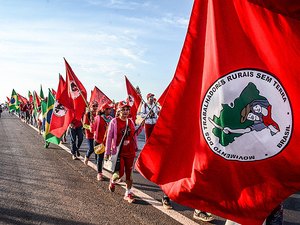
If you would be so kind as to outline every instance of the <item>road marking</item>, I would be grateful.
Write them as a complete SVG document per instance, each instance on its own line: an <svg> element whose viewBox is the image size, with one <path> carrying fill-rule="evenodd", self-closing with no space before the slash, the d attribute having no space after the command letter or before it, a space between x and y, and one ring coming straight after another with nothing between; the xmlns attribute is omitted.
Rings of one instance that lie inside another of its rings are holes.
<svg viewBox="0 0 300 225"><path fill-rule="evenodd" d="M196 222L181 214L174 210L167 210L163 208L162 203L153 198L145 193L136 188L133 187L131 188L135 196L139 197L142 200L153 206L155 208L159 210L163 213L167 215L172 218L178 222L182 224L194 225L198 225L200 224ZM93 163L89 160L87 165L96 171L97 171L97 165ZM61 144L57 145L66 151L71 154L71 150L63 144ZM112 174L104 169L103 171L103 175L108 178L110 179L112 175ZM125 184L125 182L121 182L117 184L123 188L126 189ZM29 124L28 123L29 126L38 132L37 128ZM81 156L79 158L83 163L84 159L82 156Z"/></svg>

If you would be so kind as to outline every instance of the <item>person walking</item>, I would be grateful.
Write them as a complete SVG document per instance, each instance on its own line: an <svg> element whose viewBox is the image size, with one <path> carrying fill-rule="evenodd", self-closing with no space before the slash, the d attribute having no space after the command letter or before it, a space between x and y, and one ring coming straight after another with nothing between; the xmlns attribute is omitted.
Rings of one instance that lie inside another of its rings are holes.
<svg viewBox="0 0 300 225"><path fill-rule="evenodd" d="M30 101L27 101L24 107L25 113L25 121L28 125L30 122L30 114L31 106L29 102Z"/></svg>
<svg viewBox="0 0 300 225"><path fill-rule="evenodd" d="M91 125L94 121L95 116L96 117L98 106L98 102L94 100L90 104L90 109L89 111L85 113L83 120L83 126L85 130L85 135L88 145L88 149L85 155L84 162L87 166L90 157L93 152L94 152L94 134L91 130Z"/></svg>
<svg viewBox="0 0 300 225"><path fill-rule="evenodd" d="M154 100L154 94L150 93L148 93L147 96L147 102L144 103L141 108L141 113L140 111L141 117L145 120L144 125L146 141L149 138L157 121L160 111L160 107L159 107L157 102L155 101Z"/></svg>
<svg viewBox="0 0 300 225"><path fill-rule="evenodd" d="M112 107L113 106L108 103L104 103L99 109L94 121L91 126L91 131L94 133L95 147L101 144L105 144L106 140L106 136L109 122L114 118L111 115L111 111ZM103 165L103 161L105 152L97 155L97 180L100 181L104 180L102 172Z"/></svg>
<svg viewBox="0 0 300 225"><path fill-rule="evenodd" d="M120 152L119 150L117 164L114 170L114 172L109 184L109 191L114 192L115 188L115 184L117 180L121 178L125 172L126 178L126 190L125 194L124 199L130 203L135 201L131 190L133 182L132 171L133 173L133 165L135 156L137 149L137 141L135 133L135 125L131 118L130 120L128 117L130 113L130 106L127 101L121 101L118 105L118 110L117 117L111 120L109 124L106 143L105 154L106 159L112 155L117 155L117 146L119 146Z"/></svg>
<svg viewBox="0 0 300 225"><path fill-rule="evenodd" d="M74 160L79 158L77 157L80 157L79 149L83 141L83 129L82 122L79 120L73 119L69 126L71 143L71 147L72 159Z"/></svg>

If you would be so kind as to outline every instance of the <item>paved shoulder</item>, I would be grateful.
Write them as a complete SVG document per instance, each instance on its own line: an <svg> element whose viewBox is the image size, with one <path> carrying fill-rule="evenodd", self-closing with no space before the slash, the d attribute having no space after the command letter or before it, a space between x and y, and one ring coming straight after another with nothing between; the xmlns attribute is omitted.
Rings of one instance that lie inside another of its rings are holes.
<svg viewBox="0 0 300 225"><path fill-rule="evenodd" d="M110 193L107 188L108 180L101 183L95 181L95 172L88 167L84 166L80 161L72 161L69 154L60 148L53 145L48 149L43 149L43 139L32 129L15 117L10 117L4 114L0 121L0 151L1 155L0 164L0 224L125 224L180 224L152 207L147 207L146 203L138 199L136 204L129 204L123 200L123 189L117 188L116 193Z"/></svg>

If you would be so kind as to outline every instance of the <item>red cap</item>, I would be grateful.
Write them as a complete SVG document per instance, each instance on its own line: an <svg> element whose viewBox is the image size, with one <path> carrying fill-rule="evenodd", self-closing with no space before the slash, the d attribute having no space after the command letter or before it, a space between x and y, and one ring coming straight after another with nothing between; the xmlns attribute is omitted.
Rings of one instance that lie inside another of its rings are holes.
<svg viewBox="0 0 300 225"><path fill-rule="evenodd" d="M118 104L118 109L124 108L125 107L129 107L130 108L131 107L128 102L123 100L124 101L120 101Z"/></svg>
<svg viewBox="0 0 300 225"><path fill-rule="evenodd" d="M147 95L147 99L155 95L151 93L148 93Z"/></svg>
<svg viewBox="0 0 300 225"><path fill-rule="evenodd" d="M107 102L103 104L102 104L100 108L100 109L102 112L106 110L104 109L108 109L112 108L112 104L111 104Z"/></svg>

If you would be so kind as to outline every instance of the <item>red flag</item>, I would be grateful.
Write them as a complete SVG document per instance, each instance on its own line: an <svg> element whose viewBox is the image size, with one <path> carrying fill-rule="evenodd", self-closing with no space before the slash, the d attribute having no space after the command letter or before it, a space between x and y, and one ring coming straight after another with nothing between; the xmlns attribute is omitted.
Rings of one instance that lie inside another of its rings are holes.
<svg viewBox="0 0 300 225"><path fill-rule="evenodd" d="M18 96L19 101L24 104L26 104L28 100L26 100L28 99L23 96L19 94L17 94Z"/></svg>
<svg viewBox="0 0 300 225"><path fill-rule="evenodd" d="M66 87L66 83L61 75L59 75L59 82L56 94L56 98L50 123L50 127L49 132L55 136L61 138L61 137L67 129L74 117L73 103L71 99L68 96L68 92Z"/></svg>
<svg viewBox="0 0 300 225"><path fill-rule="evenodd" d="M136 90L130 82L126 76L125 77L126 85L128 97L129 104L131 105L130 113L134 121L135 121L137 112L138 109L142 100L141 96L138 94Z"/></svg>
<svg viewBox="0 0 300 225"><path fill-rule="evenodd" d="M52 87L51 91L53 96L55 97L56 96L56 92Z"/></svg>
<svg viewBox="0 0 300 225"><path fill-rule="evenodd" d="M37 91L33 91L33 93L34 97L33 95L34 103L38 109L39 106L40 108L41 103L40 98L36 92Z"/></svg>
<svg viewBox="0 0 300 225"><path fill-rule="evenodd" d="M92 92L91 93L90 102L92 102L94 100L98 102L100 108L104 103L109 103L109 104L113 102L99 89L95 86Z"/></svg>
<svg viewBox="0 0 300 225"><path fill-rule="evenodd" d="M258 0L241 1L237 0L196 0L194 5L185 42L174 77L167 93L158 121L137 162L136 166L143 175L160 186L172 200L191 207L207 211L243 224L250 225L260 224L277 205L300 188L300 157L298 149L300 138L300 117L298 103L300 47L300 16L299 11L300 3L296 1Z"/></svg>
<svg viewBox="0 0 300 225"><path fill-rule="evenodd" d="M157 101L158 101L158 103L162 106L165 100L167 93L169 89L170 83L168 86L164 91Z"/></svg>
<svg viewBox="0 0 300 225"><path fill-rule="evenodd" d="M31 103L33 102L33 97L30 91L28 91L28 96L30 104Z"/></svg>
<svg viewBox="0 0 300 225"><path fill-rule="evenodd" d="M79 80L66 60L65 58L66 74L66 86L68 93L69 98L71 98L73 102L74 111L75 115L75 119L80 120L81 120L83 115L85 111L85 107L88 105L86 100L87 96L87 94L86 90L83 85Z"/></svg>
<svg viewBox="0 0 300 225"><path fill-rule="evenodd" d="M8 104L10 102L10 98L6 96Z"/></svg>

